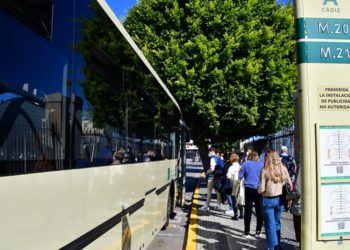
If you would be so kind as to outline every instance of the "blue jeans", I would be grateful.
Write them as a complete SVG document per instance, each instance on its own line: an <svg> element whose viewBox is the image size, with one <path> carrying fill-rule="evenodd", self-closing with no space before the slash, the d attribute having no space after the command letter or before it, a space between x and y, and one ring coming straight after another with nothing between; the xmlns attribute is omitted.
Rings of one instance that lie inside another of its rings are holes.
<svg viewBox="0 0 350 250"><path fill-rule="evenodd" d="M227 203L228 201L229 210L232 210L233 208L232 196L230 195L226 195Z"/></svg>
<svg viewBox="0 0 350 250"><path fill-rule="evenodd" d="M236 197L232 195L227 195L226 197L228 202L229 208L229 210L233 210L234 211L234 215L238 215L237 202Z"/></svg>
<svg viewBox="0 0 350 250"><path fill-rule="evenodd" d="M282 197L263 197L261 201L261 205L264 219L266 235L267 246L269 249L273 249L279 247L280 247L280 235L281 225L280 220L282 212L283 206L283 202L281 198Z"/></svg>

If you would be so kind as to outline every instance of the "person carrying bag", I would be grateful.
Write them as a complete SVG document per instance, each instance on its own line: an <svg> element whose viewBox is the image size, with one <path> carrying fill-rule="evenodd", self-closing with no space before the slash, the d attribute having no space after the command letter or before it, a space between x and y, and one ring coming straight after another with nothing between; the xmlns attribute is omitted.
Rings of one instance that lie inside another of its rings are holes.
<svg viewBox="0 0 350 250"><path fill-rule="evenodd" d="M280 220L282 212L283 207L282 190L283 185L288 184L292 190L292 182L287 169L282 163L276 150L272 150L267 153L265 160L265 163L260 175L258 191L262 196L261 204L265 225L266 237L267 249L272 250L281 249L280 240L281 242L281 225Z"/></svg>
<svg viewBox="0 0 350 250"><path fill-rule="evenodd" d="M244 179L243 179L239 181L239 184L237 192L237 203L239 211L240 212L239 219L243 219L244 218L244 214L243 212L245 204L245 196L244 183Z"/></svg>
<svg viewBox="0 0 350 250"><path fill-rule="evenodd" d="M240 183L240 181L238 177L239 172L241 167L239 163L239 155L233 152L230 156L230 161L232 165L229 168L226 175L227 180L225 189L227 201L228 201L229 209L225 213L229 215L233 215L232 219L234 220L238 220L237 201L237 196Z"/></svg>

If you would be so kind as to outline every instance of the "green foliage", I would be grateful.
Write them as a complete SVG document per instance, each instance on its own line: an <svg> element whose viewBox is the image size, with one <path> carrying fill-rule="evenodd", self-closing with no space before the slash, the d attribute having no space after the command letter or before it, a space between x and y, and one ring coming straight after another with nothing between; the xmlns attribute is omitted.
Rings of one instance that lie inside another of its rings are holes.
<svg viewBox="0 0 350 250"><path fill-rule="evenodd" d="M90 7L95 15L89 17L89 18L76 20L82 25L80 42L75 45L75 49L83 56L84 62L81 72L85 77L80 83L86 99L90 108L89 110L94 122L94 126L102 128L108 126L116 128L124 129L128 128L133 133L152 136L155 133L167 133L164 123L171 123L176 116L174 112L173 104L160 88L151 74L108 17L99 6L96 1L92 1Z"/></svg>
<svg viewBox="0 0 350 250"><path fill-rule="evenodd" d="M192 135L196 141L209 137L215 142L233 140L253 135L270 133L291 124L293 120L293 100L292 95L296 89L296 71L293 10L291 6L276 5L275 0L187 0L140 0L129 13L124 22L126 28L178 100L183 110L185 120L192 130Z"/></svg>

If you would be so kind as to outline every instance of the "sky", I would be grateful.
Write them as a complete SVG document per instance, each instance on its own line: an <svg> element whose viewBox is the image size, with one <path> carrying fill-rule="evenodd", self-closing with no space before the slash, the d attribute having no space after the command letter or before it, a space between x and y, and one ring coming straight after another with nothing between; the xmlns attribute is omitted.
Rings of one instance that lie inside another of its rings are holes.
<svg viewBox="0 0 350 250"><path fill-rule="evenodd" d="M137 2L137 0L118 0L120 1L112 0L106 0L106 1L117 16L118 18L122 20L126 15L129 9L133 7Z"/></svg>
<svg viewBox="0 0 350 250"><path fill-rule="evenodd" d="M120 20L124 19L129 9L133 7L137 2L139 0L106 0L106 1L114 11L114 12ZM288 3L289 0L277 0L277 3Z"/></svg>
<svg viewBox="0 0 350 250"><path fill-rule="evenodd" d="M277 3L288 3L289 0L277 0Z"/></svg>

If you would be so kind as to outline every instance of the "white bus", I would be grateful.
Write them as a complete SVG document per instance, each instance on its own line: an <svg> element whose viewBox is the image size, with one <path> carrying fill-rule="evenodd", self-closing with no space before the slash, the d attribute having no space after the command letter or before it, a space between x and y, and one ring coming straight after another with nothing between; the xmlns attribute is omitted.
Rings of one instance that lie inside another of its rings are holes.
<svg viewBox="0 0 350 250"><path fill-rule="evenodd" d="M181 111L174 99L140 52L134 45L104 1L78 0L0 0L0 195L0 249L138 249L145 249L161 229L167 226L170 212L174 206L177 194L178 166L180 159L180 128Z"/></svg>

